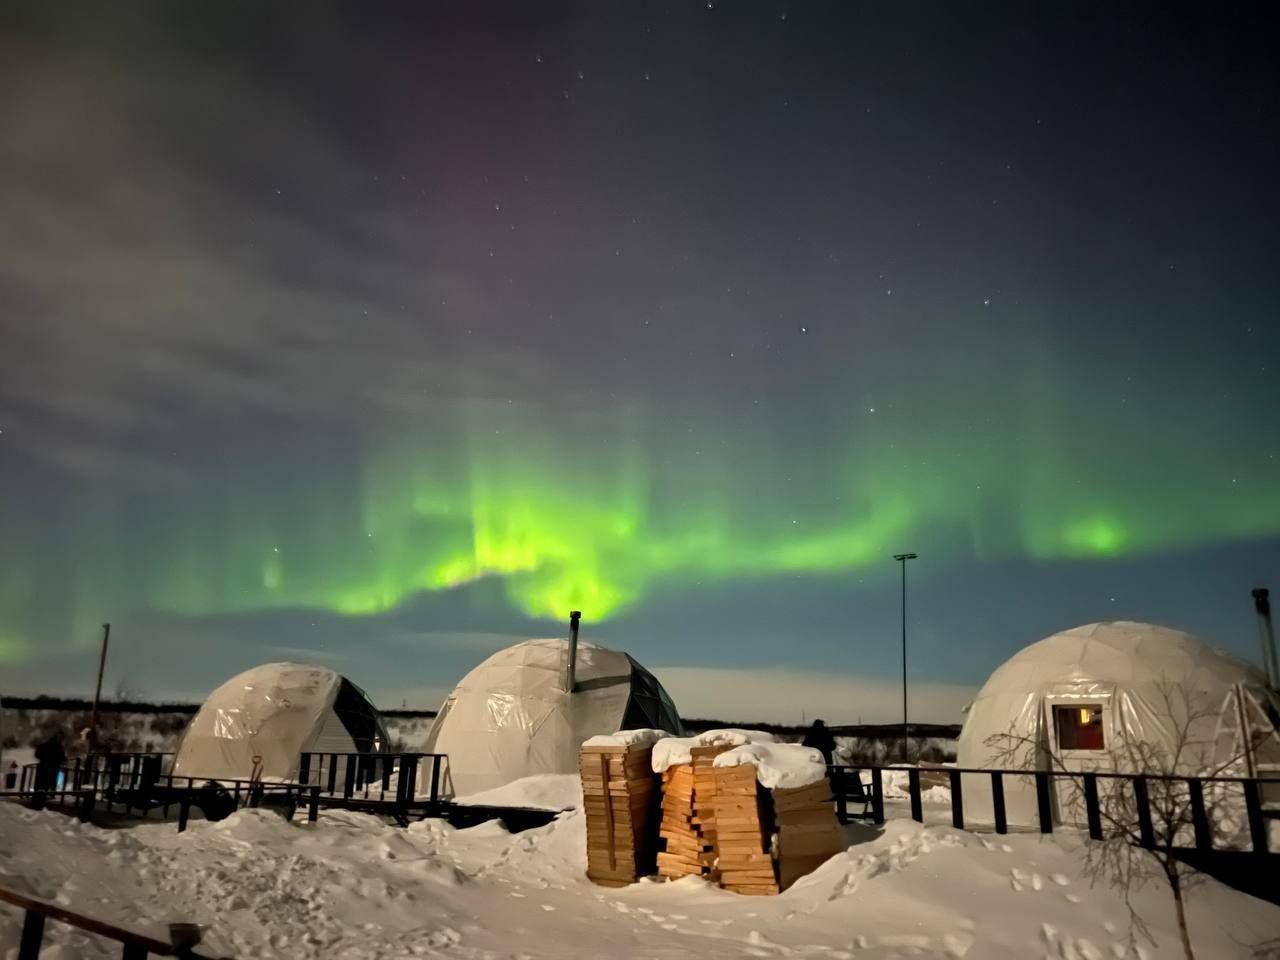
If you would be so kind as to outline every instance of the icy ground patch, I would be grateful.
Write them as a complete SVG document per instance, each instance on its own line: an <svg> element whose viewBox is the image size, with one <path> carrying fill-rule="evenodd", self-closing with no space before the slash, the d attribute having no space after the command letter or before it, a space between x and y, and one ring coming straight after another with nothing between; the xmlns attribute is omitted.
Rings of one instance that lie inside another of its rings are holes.
<svg viewBox="0 0 1280 960"><path fill-rule="evenodd" d="M196 821L180 836L172 824L149 824L125 830L101 830L64 817L0 803L0 883L58 901L83 912L161 935L164 923L183 919L209 926L205 951L243 958L343 958L365 960L417 957L519 960L538 958L800 958L804 960L883 960L906 957L1089 960L1180 956L1168 895L1151 886L1136 900L1160 947L1129 951L1125 910L1111 890L1082 881L1078 842L1071 837L981 836L899 819L883 829L849 828L850 848L778 898L742 898L690 878L666 885L648 881L620 891L595 887L585 879L584 822L580 811L567 812L546 827L513 836L494 823L459 831L431 820L403 830L361 814L326 812L317 824L288 824L271 812L245 810L218 824ZM1202 958L1250 957L1251 946L1280 936L1280 909L1210 881L1191 895L1192 935ZM51 922L45 960L86 960L119 954ZM20 921L18 912L0 906L0 958L15 955Z"/></svg>

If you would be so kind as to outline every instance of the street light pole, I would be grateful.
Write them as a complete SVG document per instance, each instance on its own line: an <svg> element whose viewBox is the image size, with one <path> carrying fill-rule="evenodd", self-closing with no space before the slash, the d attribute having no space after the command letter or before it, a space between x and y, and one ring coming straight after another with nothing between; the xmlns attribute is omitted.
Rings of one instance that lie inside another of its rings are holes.
<svg viewBox="0 0 1280 960"><path fill-rule="evenodd" d="M92 754L96 749L97 727L101 689L108 648L110 629L110 623L104 623L101 651L94 697L87 739L87 748Z"/></svg>
<svg viewBox="0 0 1280 960"><path fill-rule="evenodd" d="M903 721L902 744L902 761L907 763L909 734L908 721L907 693L906 612L906 571L907 561L918 558L918 554L909 552L894 555L893 559L901 564L902 638Z"/></svg>

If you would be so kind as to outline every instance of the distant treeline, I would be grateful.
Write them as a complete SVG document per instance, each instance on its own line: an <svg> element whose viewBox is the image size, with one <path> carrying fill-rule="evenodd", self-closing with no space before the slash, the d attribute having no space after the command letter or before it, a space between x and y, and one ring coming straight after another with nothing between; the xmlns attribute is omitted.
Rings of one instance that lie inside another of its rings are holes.
<svg viewBox="0 0 1280 960"><path fill-rule="evenodd" d="M0 696L0 704L6 709L25 710L88 711L93 708L89 699L41 695L36 697ZM125 700L103 700L98 707L102 713L171 714L193 715L199 710L200 704L152 702ZM729 727L761 730L778 735L801 737L808 728L804 725L794 725L696 718L683 720L687 730L694 733ZM872 739L891 739L901 735L902 724L856 724L852 725L829 725L833 735L841 737L858 737ZM957 739L961 728L959 724L937 724L913 723L908 726L911 738ZM438 711L399 708L379 711L386 719L433 719Z"/></svg>
<svg viewBox="0 0 1280 960"><path fill-rule="evenodd" d="M4 709L25 710L46 710L84 712L92 710L92 701L84 698L58 697L43 695L35 697L20 697L0 695L0 704ZM101 713L174 714L194 715L200 709L200 704L184 703L148 702L128 700L102 700L98 706ZM383 717L394 719L434 718L438 712L434 710L393 709L380 711Z"/></svg>
<svg viewBox="0 0 1280 960"><path fill-rule="evenodd" d="M76 711L91 711L93 704L89 699L41 695L36 697L19 697L0 695L0 705L5 709ZM99 711L105 713L125 713L156 714L175 713L193 715L199 710L199 704L181 703L157 703L127 700L104 700L99 703Z"/></svg>
<svg viewBox="0 0 1280 960"><path fill-rule="evenodd" d="M697 733L713 729L736 728L760 730L773 734L801 737L810 728L806 725L793 725L751 722L731 722L714 719L684 719L684 725L690 732ZM902 723L892 724L877 724L829 725L832 734L838 737L857 737L871 739L891 739L902 736ZM959 724L910 723L908 727L909 737L918 739L923 738L958 739L961 728Z"/></svg>

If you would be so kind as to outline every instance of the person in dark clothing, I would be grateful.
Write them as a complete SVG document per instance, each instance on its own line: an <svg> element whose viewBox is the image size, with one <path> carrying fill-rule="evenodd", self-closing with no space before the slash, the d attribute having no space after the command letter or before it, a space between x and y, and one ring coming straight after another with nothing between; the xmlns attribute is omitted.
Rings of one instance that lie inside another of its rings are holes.
<svg viewBox="0 0 1280 960"><path fill-rule="evenodd" d="M823 755L825 762L829 767L832 763L836 744L835 739L829 729L821 719L816 719L807 732L802 742L803 746L816 749Z"/></svg>
<svg viewBox="0 0 1280 960"><path fill-rule="evenodd" d="M60 735L54 734L36 747L34 752L37 765L35 788L37 792L50 792L56 789L58 772L66 762L66 755Z"/></svg>

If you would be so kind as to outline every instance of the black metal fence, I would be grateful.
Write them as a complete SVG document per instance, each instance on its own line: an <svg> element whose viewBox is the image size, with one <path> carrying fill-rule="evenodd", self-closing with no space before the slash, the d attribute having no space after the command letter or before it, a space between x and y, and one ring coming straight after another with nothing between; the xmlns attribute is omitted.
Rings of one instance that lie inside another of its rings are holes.
<svg viewBox="0 0 1280 960"><path fill-rule="evenodd" d="M159 809L166 820L176 807L178 831L185 831L193 809L199 810L208 820L219 820L246 806L269 806L291 815L304 796L296 783L266 783L240 778L205 778L162 773L171 754L97 754L75 759L59 768L28 764L20 770L11 788L0 791L0 796L73 808L81 820L88 821L98 809L142 816Z"/></svg>
<svg viewBox="0 0 1280 960"><path fill-rule="evenodd" d="M447 755L423 753L325 753L303 752L300 757L298 781L311 800L310 820L316 819L315 812L320 805L335 805L336 800L347 806L370 805L389 805L398 811L414 808L438 809L441 803L441 782L447 761ZM428 788L422 796L416 788L422 772L428 769Z"/></svg>
<svg viewBox="0 0 1280 960"><path fill-rule="evenodd" d="M96 753L70 759L57 768L43 767L35 763L28 763L19 770L13 784L5 783L5 789L20 793L77 791L87 789L112 792L122 789L139 789L157 781L171 764L172 753ZM42 782L43 777L53 782Z"/></svg>
<svg viewBox="0 0 1280 960"><path fill-rule="evenodd" d="M1144 847L1182 847L1179 836L1158 836L1152 814L1151 783L1174 784L1186 792L1185 808L1189 815L1193 849L1203 852L1215 851L1214 833L1205 799L1205 785L1233 785L1240 790L1251 851L1260 856L1279 852L1270 850L1267 819L1279 816L1280 812L1264 809L1263 799L1264 784L1280 785L1280 779L1188 776L1099 772L1005 770L943 767L927 769L930 774L945 774L950 788L951 825L962 830L966 827L962 778L969 776L990 777L994 832L1004 835L1009 830L1004 790L1006 777L1033 779L1036 802L1036 826L1045 834L1055 831L1055 787L1060 780L1077 782L1083 802L1086 828L1091 839L1105 840L1103 807L1099 797L1099 781L1119 781L1120 789L1130 789L1133 824L1111 824L1116 829L1133 830ZM885 821L884 771L904 768L832 766L828 768L840 823L847 823L854 816L862 816L879 825ZM924 823L924 816L920 767L906 768L911 819ZM862 805L861 814L850 814L852 805ZM861 772L869 772L869 783L862 780ZM1163 823L1161 832L1181 833L1165 829L1171 824Z"/></svg>

